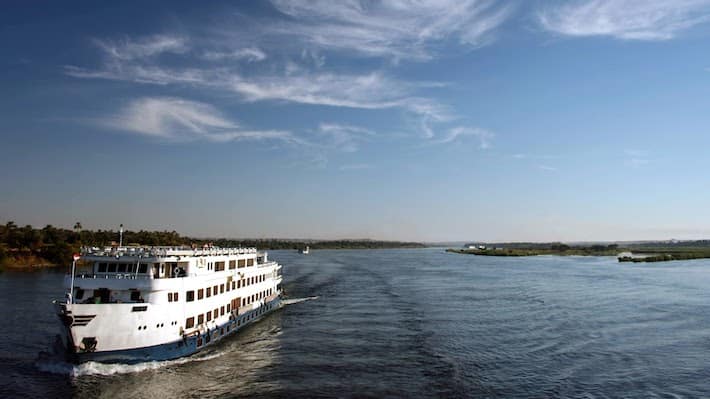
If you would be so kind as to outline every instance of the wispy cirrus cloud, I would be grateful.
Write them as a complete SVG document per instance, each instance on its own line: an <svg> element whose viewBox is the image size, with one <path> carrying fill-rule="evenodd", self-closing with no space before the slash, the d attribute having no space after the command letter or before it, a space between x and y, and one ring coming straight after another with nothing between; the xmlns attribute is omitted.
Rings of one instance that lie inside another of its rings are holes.
<svg viewBox="0 0 710 399"><path fill-rule="evenodd" d="M106 54L112 58L120 60L132 60L155 56L165 53L172 53L181 54L187 51L189 47L186 38L180 36L159 34L143 37L138 39L130 38L125 38L117 40L105 40L93 39L95 45L103 50Z"/></svg>
<svg viewBox="0 0 710 399"><path fill-rule="evenodd" d="M339 167L339 170L344 171L353 171L362 170L373 169L374 167L373 165L364 163L361 163L357 164L351 164L343 165Z"/></svg>
<svg viewBox="0 0 710 399"><path fill-rule="evenodd" d="M202 52L202 58L212 61L235 60L244 60L248 62L257 62L265 60L268 56L261 49L254 47L249 47L228 51L219 51L213 50Z"/></svg>
<svg viewBox="0 0 710 399"><path fill-rule="evenodd" d="M503 6L494 0L386 1L306 1L272 0L272 4L281 12L292 19L286 23L273 27L272 33L289 33L301 39L304 44L333 50L354 51L363 55L390 58L427 60L431 58L431 44L448 39L454 39L467 46L479 47L492 41L495 29L505 21L512 12L511 5Z"/></svg>
<svg viewBox="0 0 710 399"><path fill-rule="evenodd" d="M398 1L392 2L287 2L275 0L274 4L279 13L267 17L267 23L248 25L257 32L250 32L248 36L255 39L246 46L240 39L243 27L206 32L199 36L161 34L142 37L93 41L101 51L101 59L97 67L65 65L66 75L84 79L104 79L163 86L174 85L181 89L194 88L220 95L233 94L245 102L289 103L342 108L402 111L405 117L424 139L442 143L454 141L456 137L476 135L480 139L482 147L487 147L492 135L465 128L450 128L450 123L458 118L454 110L431 96L421 94L428 89L445 87L446 83L408 81L399 79L386 71L394 64L386 64L374 70L366 68L325 68L326 52L345 50L337 55L350 60L365 57L427 60L437 53L431 50L449 39L470 48L488 43L497 27L509 16L512 9L493 0L472 0L441 2ZM248 66L263 61L262 67ZM283 46L284 40L288 40L289 46Z"/></svg>
<svg viewBox="0 0 710 399"><path fill-rule="evenodd" d="M482 149L490 148L491 142L495 135L490 131L476 127L455 127L448 130L447 134L442 138L436 141L439 143L450 143L460 138L468 136L477 138L479 142L479 147Z"/></svg>
<svg viewBox="0 0 710 399"><path fill-rule="evenodd" d="M320 136L326 138L327 145L341 151L348 152L353 152L357 151L361 142L375 135L375 134L372 130L356 126L333 123L320 123L318 130Z"/></svg>
<svg viewBox="0 0 710 399"><path fill-rule="evenodd" d="M625 156L624 164L631 167L636 168L641 167L650 163L649 152L644 150L632 149L628 149L623 151Z"/></svg>
<svg viewBox="0 0 710 399"><path fill-rule="evenodd" d="M225 142L239 140L276 140L290 142L300 141L288 131L267 130L263 131L246 129L226 117L215 108L208 104L171 97L148 97L133 100L115 114L105 118L100 122L105 126L117 130L135 133L163 141L178 142L201 140L216 142Z"/></svg>
<svg viewBox="0 0 710 399"><path fill-rule="evenodd" d="M707 21L710 17L710 0L578 0L548 7L538 13L539 23L546 29L560 34L572 36L612 36L620 39L637 40L669 40L682 31Z"/></svg>
<svg viewBox="0 0 710 399"><path fill-rule="evenodd" d="M541 170L542 170L550 172L554 172L558 171L558 168L547 165L541 164L537 167Z"/></svg>
<svg viewBox="0 0 710 399"><path fill-rule="evenodd" d="M406 82L391 77L382 72L372 72L361 74L335 73L323 71L310 71L292 63L286 65L281 73L271 72L245 75L228 66L186 67L169 66L156 61L154 57L159 54L158 48L168 52L171 47L157 44L151 46L148 38L136 41L154 50L140 52L132 49L127 50L114 43L110 48L103 47L103 64L97 69L85 68L71 65L65 66L65 73L76 78L117 80L147 84L168 85L173 84L186 85L220 91L232 92L248 102L269 101L278 101L303 104L366 109L401 109L420 117L424 123L444 121L451 118L448 108L433 100L415 95L415 91L421 88L441 86L439 82ZM133 41L125 41L123 46L134 47ZM212 56L215 62L221 58L215 52ZM161 42L166 41L165 36L157 36ZM130 53L132 57L118 56ZM136 54L146 54L142 59Z"/></svg>

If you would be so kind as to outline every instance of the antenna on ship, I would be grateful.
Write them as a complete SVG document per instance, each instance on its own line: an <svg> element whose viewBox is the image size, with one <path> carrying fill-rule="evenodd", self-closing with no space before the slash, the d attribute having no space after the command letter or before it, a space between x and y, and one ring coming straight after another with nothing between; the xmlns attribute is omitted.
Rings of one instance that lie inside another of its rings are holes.
<svg viewBox="0 0 710 399"><path fill-rule="evenodd" d="M119 231L120 235L119 242L119 248L122 247L123 233L123 224L120 224L120 228Z"/></svg>
<svg viewBox="0 0 710 399"><path fill-rule="evenodd" d="M74 286L75 274L76 262L79 258L80 260L80 255L76 253L73 254L72 270L71 281L70 290L68 294L67 295L67 302L69 303L73 303L73 294Z"/></svg>

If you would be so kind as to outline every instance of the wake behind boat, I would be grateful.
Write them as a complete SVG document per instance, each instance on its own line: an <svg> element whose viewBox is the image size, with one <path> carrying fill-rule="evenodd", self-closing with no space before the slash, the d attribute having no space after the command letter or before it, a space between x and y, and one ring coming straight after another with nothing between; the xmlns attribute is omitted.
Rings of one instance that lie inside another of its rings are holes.
<svg viewBox="0 0 710 399"><path fill-rule="evenodd" d="M75 261L80 258L90 264L92 273L66 276L65 283L67 293L65 301L54 301L55 309L62 323L60 339L73 362L89 361L130 363L172 359L190 355L224 338L281 306L281 265L269 260L266 252L259 252L254 248L131 247L96 248L83 248L81 256L75 256Z"/></svg>

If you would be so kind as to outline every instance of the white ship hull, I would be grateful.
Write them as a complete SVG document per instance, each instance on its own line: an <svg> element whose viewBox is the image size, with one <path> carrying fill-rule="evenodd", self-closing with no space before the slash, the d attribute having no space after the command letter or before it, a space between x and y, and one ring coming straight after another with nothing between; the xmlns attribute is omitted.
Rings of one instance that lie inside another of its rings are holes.
<svg viewBox="0 0 710 399"><path fill-rule="evenodd" d="M105 253L91 253L82 257L92 263L92 274L76 276L71 294L65 302L55 302L55 307L62 324L61 340L73 362L89 361L130 363L172 359L193 354L240 330L245 326L280 308L281 304L281 265L267 260L266 254L258 253L254 249L234 250L145 252L140 255ZM72 276L67 276L66 285L71 289Z"/></svg>

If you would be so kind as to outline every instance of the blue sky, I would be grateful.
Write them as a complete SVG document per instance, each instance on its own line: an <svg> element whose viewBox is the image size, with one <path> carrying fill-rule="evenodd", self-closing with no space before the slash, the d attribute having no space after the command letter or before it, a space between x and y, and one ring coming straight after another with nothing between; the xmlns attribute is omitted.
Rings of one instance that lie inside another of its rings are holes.
<svg viewBox="0 0 710 399"><path fill-rule="evenodd" d="M312 238L365 238L409 240L562 241L710 238L709 122L710 84L710 0L462 1L327 1L295 2L276 0L268 2L124 2L106 6L95 2L7 3L0 18L0 88L0 219L21 224L69 226L78 221L90 228L166 229L197 236Z"/></svg>

